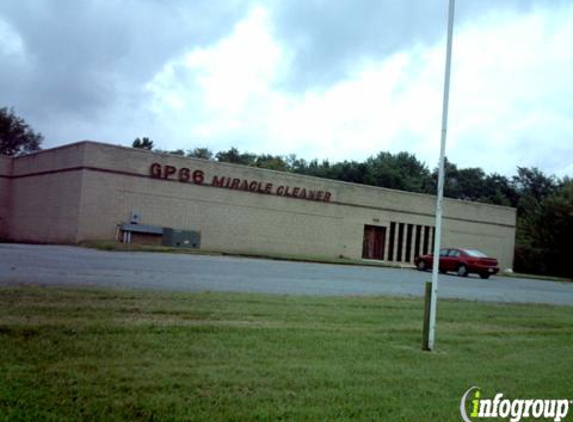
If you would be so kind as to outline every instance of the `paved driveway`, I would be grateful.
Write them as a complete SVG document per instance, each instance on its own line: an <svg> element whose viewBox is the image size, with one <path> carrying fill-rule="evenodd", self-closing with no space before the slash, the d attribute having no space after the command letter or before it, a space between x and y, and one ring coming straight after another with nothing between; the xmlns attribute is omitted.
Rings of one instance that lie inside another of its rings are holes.
<svg viewBox="0 0 573 422"><path fill-rule="evenodd" d="M0 284L33 283L48 285L61 284L75 285L108 286L178 291L224 291L306 295L377 295L420 296L424 295L424 282L431 280L431 274L405 269L318 264L242 258L141 252L107 252L68 246L0 244ZM484 280L475 277L463 278L447 275L440 275L439 296L443 298L454 298L484 301L534 303L573 305L573 283L565 283L501 277Z"/></svg>

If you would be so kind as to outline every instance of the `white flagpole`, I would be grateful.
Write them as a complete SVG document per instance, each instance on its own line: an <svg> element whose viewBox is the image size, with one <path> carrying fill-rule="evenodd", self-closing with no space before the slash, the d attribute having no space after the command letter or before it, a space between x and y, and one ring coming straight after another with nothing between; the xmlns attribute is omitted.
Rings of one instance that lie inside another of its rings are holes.
<svg viewBox="0 0 573 422"><path fill-rule="evenodd" d="M449 98L450 75L454 16L455 4L455 0L449 0L449 6L448 21L447 44L444 87L443 98L442 124L438 182L436 212L433 258L432 285L432 291L430 305L430 314L428 344L428 349L433 351L435 343L435 337L436 315L438 287L439 257L443 208L444 168L447 127Z"/></svg>

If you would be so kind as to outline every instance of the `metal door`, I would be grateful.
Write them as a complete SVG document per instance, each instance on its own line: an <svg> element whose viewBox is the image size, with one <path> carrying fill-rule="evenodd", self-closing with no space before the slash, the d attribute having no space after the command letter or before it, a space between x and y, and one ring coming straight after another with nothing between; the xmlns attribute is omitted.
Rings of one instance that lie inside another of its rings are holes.
<svg viewBox="0 0 573 422"><path fill-rule="evenodd" d="M362 257L366 259L370 259L383 260L384 254L384 250L386 231L386 227L383 227L366 225L364 227L363 248Z"/></svg>

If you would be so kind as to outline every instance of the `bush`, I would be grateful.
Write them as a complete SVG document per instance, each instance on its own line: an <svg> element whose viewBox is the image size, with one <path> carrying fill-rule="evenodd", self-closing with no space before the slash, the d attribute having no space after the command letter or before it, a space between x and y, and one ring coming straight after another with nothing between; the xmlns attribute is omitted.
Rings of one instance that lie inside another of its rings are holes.
<svg viewBox="0 0 573 422"><path fill-rule="evenodd" d="M573 278L573 271L564 258L564 254L560 251L541 248L537 248L522 246L515 247L514 271L521 273L545 275Z"/></svg>

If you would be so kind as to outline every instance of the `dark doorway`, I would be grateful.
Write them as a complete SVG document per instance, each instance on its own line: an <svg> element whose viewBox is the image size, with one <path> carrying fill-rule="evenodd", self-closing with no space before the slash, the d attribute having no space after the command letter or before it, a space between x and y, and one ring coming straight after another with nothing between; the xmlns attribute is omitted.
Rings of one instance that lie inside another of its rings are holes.
<svg viewBox="0 0 573 422"><path fill-rule="evenodd" d="M391 222L390 225L389 237L388 250L388 255L387 260L389 261L393 261L394 259L394 244L396 233L396 228L397 224L395 222Z"/></svg>
<svg viewBox="0 0 573 422"><path fill-rule="evenodd" d="M383 260L384 254L385 237L386 233L386 227L383 227L366 225L364 227L363 250L362 257L366 259L370 259Z"/></svg>

